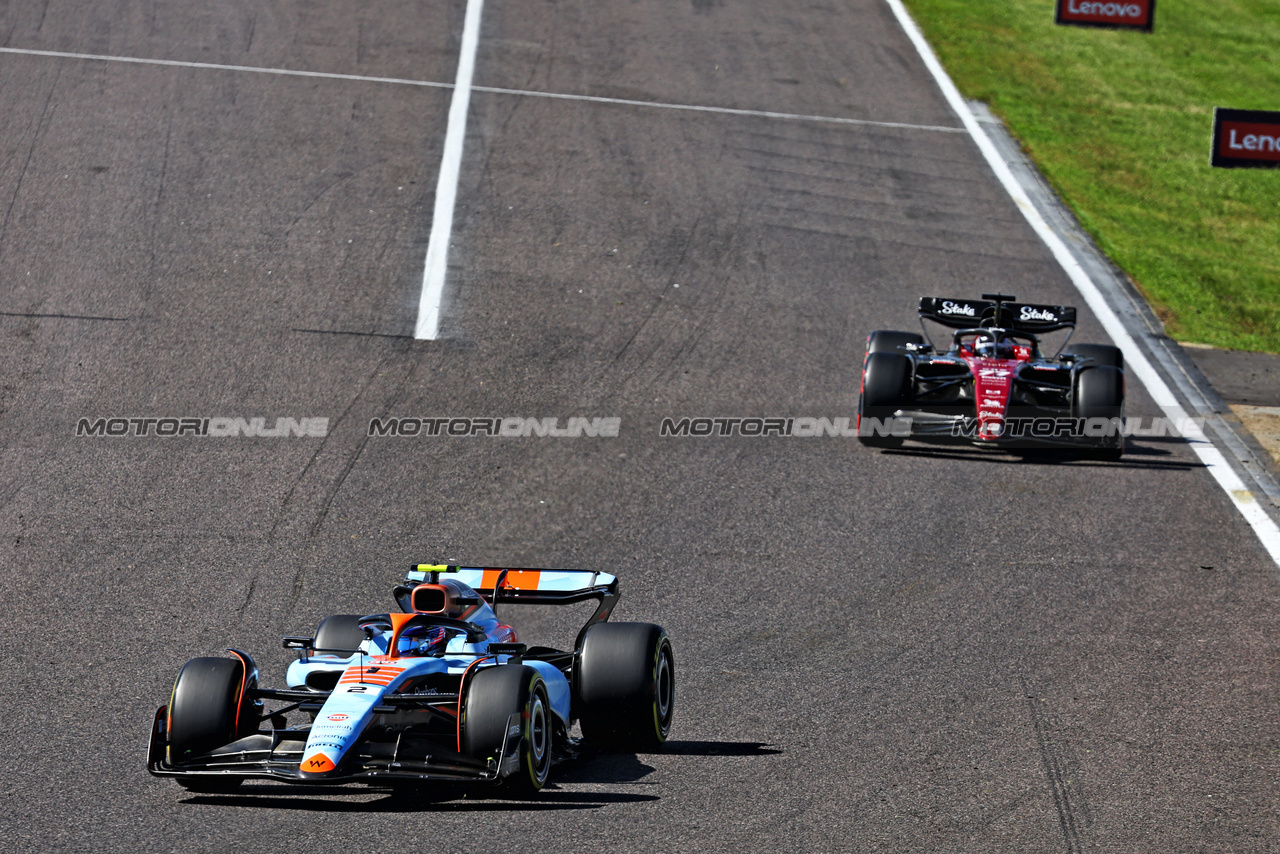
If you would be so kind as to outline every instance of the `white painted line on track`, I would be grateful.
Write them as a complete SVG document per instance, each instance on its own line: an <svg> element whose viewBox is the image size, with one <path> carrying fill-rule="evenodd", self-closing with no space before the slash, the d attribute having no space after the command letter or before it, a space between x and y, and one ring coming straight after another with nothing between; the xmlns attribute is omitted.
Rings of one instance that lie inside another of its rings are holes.
<svg viewBox="0 0 1280 854"><path fill-rule="evenodd" d="M478 44L483 0L467 0L457 75L448 116L446 133L435 198L434 211L426 256L423 285L414 337L421 340L434 340L437 336L447 270L449 244L452 237L452 227L475 63Z"/></svg>
<svg viewBox="0 0 1280 854"><path fill-rule="evenodd" d="M395 78L375 77L346 74L223 64L80 53L0 47L0 54L5 54L148 65L208 70L257 73L262 74L395 84L448 89L454 84Z"/></svg>
<svg viewBox="0 0 1280 854"><path fill-rule="evenodd" d="M809 122L945 133L968 133L965 128L815 115L660 102L482 86L472 86L471 91L492 94L672 110ZM0 47L0 53L57 58L165 66L208 70L256 73L283 76L293 76L446 89L453 89L456 84L407 79L209 63Z"/></svg>
<svg viewBox="0 0 1280 854"><path fill-rule="evenodd" d="M582 95L561 94L489 87L475 87L476 91L490 93L589 102L606 104L702 112L708 113L798 121L879 127L948 133L967 133L964 128L811 115L708 106L690 105Z"/></svg>
<svg viewBox="0 0 1280 854"><path fill-rule="evenodd" d="M1106 302L1099 288L1039 213L981 126L900 0L885 0L942 91L944 97L959 117L998 179L1038 236L1042 239L1115 343L1123 352L1127 368L1135 374L1167 416L1181 424L1188 415L1171 390L1138 346L1118 316ZM1274 562L1280 566L1280 529L1216 447L1197 426L1186 431L1191 447L1255 532Z"/></svg>

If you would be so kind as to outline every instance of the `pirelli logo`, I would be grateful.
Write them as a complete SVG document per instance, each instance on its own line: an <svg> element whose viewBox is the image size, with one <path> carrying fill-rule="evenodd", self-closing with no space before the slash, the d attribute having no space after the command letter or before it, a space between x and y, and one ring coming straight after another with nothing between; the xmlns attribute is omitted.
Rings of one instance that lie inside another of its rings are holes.
<svg viewBox="0 0 1280 854"><path fill-rule="evenodd" d="M1132 29L1148 32L1152 31L1154 23L1155 0L1057 0L1055 18L1055 23L1062 25Z"/></svg>
<svg viewBox="0 0 1280 854"><path fill-rule="evenodd" d="M1224 168L1280 168L1280 111L1263 111L1216 108L1214 114L1213 137L1211 151L1211 166Z"/></svg>

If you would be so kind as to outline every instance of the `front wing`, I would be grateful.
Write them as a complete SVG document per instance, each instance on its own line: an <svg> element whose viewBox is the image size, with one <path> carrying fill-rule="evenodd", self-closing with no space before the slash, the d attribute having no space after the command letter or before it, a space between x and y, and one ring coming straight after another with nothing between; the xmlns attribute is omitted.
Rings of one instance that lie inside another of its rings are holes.
<svg viewBox="0 0 1280 854"><path fill-rule="evenodd" d="M1105 429L1120 431L1122 424L1102 425L1094 424L1085 419L1074 419L1065 411L1040 410L1026 415L1011 415L1005 419L1004 432L996 438L983 438L978 433L979 421L973 414L924 410L903 409L894 414L897 419L909 419L909 428L904 429L907 422L899 420L894 438L907 438L927 443L950 444L966 444L1004 448L1040 448L1111 449L1124 442L1121 434L1089 435Z"/></svg>
<svg viewBox="0 0 1280 854"><path fill-rule="evenodd" d="M285 729L253 734L177 765L169 763L166 754L167 740L165 730L167 706L157 710L148 748L148 771L155 776L215 779L259 778L311 785L359 783L388 785L437 781L496 783L518 770L522 726L517 714L508 721L508 736L499 755L483 761L441 747L438 741L400 731L370 734L353 746L337 769L322 776L309 775L299 768L307 742L307 729Z"/></svg>

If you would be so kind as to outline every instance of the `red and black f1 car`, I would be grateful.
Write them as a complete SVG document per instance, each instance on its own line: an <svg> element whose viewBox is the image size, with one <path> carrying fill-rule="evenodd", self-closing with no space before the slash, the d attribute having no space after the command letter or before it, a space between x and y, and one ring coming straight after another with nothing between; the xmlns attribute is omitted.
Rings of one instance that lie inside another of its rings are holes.
<svg viewBox="0 0 1280 854"><path fill-rule="evenodd" d="M168 703L157 711L151 732L148 767L153 775L172 777L188 789L213 793L233 789L246 778L266 778L301 784L363 783L382 786L440 781L493 783L522 795L541 790L555 761L575 754L580 743L630 752L655 751L665 742L672 722L675 668L671 644L662 628L649 623L607 623L619 597L617 579L606 572L418 565L394 591L401 613L331 616L322 621L314 637L285 637L284 647L298 651L281 690L260 687L256 665L246 653L192 659L179 672ZM566 604L595 600L598 604L568 651L519 643L513 628L501 621L495 608L519 604ZM581 725L582 739L569 735L575 721Z"/></svg>
<svg viewBox="0 0 1280 854"><path fill-rule="evenodd" d="M1009 448L1070 447L1104 458L1119 458L1123 451L1124 369L1122 352L1114 346L1091 344L1068 345L1077 320L1075 307L1019 303L1014 296L984 293L982 300L921 297L918 312L924 334L883 330L872 332L867 341L858 410L858 436L864 444L875 447L899 447L906 438L928 442L959 442ZM928 340L927 320L955 330L945 352ZM1069 330L1057 353L1048 357L1041 352L1039 336L1060 330Z"/></svg>

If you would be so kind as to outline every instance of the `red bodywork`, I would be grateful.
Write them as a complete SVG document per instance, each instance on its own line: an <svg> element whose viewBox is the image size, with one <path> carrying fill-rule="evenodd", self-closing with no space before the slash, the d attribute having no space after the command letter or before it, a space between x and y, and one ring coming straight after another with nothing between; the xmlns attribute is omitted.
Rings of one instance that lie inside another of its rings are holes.
<svg viewBox="0 0 1280 854"><path fill-rule="evenodd" d="M984 441L995 441L1002 433L1010 397L1013 379L1020 365L1031 358L1032 353L1029 347L1019 345L1014 347L1014 357L1010 359L974 356L971 346L962 346L959 354L969 367L974 379L974 394L977 418L979 423L978 438Z"/></svg>

